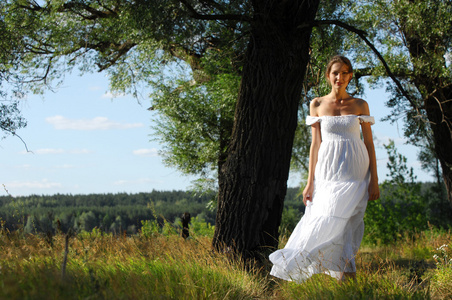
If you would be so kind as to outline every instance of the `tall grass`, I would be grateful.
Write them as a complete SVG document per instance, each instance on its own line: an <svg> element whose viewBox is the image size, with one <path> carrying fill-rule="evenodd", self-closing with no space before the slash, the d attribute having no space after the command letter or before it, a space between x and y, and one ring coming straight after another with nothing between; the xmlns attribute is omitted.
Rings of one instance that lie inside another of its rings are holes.
<svg viewBox="0 0 452 300"><path fill-rule="evenodd" d="M0 242L0 299L77 299L81 298L102 299L222 299L231 297L237 299L250 299L263 297L266 287L264 281L252 273L248 273L224 258L210 250L210 238L202 237L186 241L176 235L166 236L162 235L150 238L104 235L98 233L84 234L71 238L65 277L61 277L61 268L64 250L64 235L53 237L52 246L40 237L31 235L24 238L16 235L2 236Z"/></svg>
<svg viewBox="0 0 452 300"><path fill-rule="evenodd" d="M452 263L446 258L452 258L449 248L440 246L450 244L451 233L431 230L412 236L408 236L401 242L391 246L373 246L363 247L357 259L358 276L356 280L340 284L329 276L317 275L303 284L297 284L276 279L254 270L246 271L220 254L211 251L211 237L198 236L190 240L184 240L175 234L166 235L158 234L146 237L142 235L130 236L116 236L95 231L70 237L65 276L62 276L61 269L64 256L65 236L61 234L51 237L45 237L4 232L0 234L0 299L427 299L452 299Z"/></svg>

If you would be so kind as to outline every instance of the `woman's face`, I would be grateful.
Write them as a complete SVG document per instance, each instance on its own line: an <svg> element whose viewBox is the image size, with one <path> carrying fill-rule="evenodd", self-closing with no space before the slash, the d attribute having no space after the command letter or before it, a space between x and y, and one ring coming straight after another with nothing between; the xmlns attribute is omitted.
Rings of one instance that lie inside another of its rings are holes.
<svg viewBox="0 0 452 300"><path fill-rule="evenodd" d="M349 69L347 65L339 62L333 64L330 71L327 76L330 83L332 87L339 88L345 88L351 80L353 73L349 72Z"/></svg>

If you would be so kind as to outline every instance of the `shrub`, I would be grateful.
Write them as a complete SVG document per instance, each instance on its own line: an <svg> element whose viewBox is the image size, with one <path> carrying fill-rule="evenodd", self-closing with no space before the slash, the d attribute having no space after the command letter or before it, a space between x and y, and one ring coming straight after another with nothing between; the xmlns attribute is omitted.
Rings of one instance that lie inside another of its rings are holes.
<svg viewBox="0 0 452 300"><path fill-rule="evenodd" d="M380 187L381 191L381 199L378 201L373 201L368 204L364 220L366 227L366 234L364 238L365 243L379 244L380 243L384 244L394 242L406 233L410 234L428 229L428 217L426 213L427 205L420 193L421 187L420 183L415 182L416 178L413 173L413 169L406 166L407 158L397 152L393 140L387 145L385 145L389 158L387 165L389 172L390 179L384 181Z"/></svg>

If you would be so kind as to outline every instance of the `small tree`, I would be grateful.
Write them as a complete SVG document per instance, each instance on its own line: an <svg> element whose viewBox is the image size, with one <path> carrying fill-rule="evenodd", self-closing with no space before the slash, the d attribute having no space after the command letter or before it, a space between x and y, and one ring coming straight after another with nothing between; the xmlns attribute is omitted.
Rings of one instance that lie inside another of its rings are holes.
<svg viewBox="0 0 452 300"><path fill-rule="evenodd" d="M366 241L373 243L387 243L395 241L406 233L420 232L428 228L428 219L427 210L428 206L421 194L421 184L416 182L416 178L413 172L413 168L408 168L406 157L399 153L395 147L394 141L391 140L385 147L388 154L388 161L387 166L390 179L384 181L381 187L381 200L369 202L365 217L366 233Z"/></svg>
<svg viewBox="0 0 452 300"><path fill-rule="evenodd" d="M79 230L81 230L89 232L94 228L98 226L98 223L96 215L91 211L87 212L83 212L75 221L77 226L75 227Z"/></svg>

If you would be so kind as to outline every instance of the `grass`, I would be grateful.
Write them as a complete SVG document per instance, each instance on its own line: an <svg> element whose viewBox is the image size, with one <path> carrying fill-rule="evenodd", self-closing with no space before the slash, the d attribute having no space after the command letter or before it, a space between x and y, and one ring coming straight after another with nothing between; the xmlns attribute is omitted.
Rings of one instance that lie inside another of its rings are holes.
<svg viewBox="0 0 452 300"><path fill-rule="evenodd" d="M65 235L57 235L52 238L3 232L0 236L0 299L430 299L452 299L452 263L448 259L452 257L450 249L441 246L450 243L451 233L431 230L407 237L394 245L366 246L362 248L357 259L358 276L356 281L351 281L341 284L326 275L317 275L301 285L276 279L256 271L247 272L221 255L210 250L211 238L199 236L186 241L175 235L166 236L161 234L148 237L138 235L133 237L108 235L97 232L79 234L69 239L66 272L63 277L61 268L64 256Z"/></svg>

